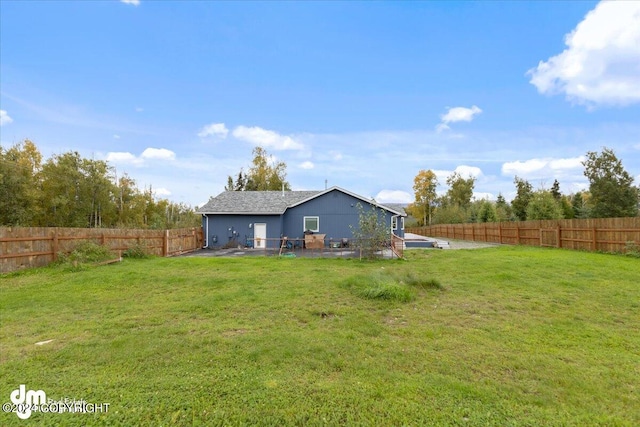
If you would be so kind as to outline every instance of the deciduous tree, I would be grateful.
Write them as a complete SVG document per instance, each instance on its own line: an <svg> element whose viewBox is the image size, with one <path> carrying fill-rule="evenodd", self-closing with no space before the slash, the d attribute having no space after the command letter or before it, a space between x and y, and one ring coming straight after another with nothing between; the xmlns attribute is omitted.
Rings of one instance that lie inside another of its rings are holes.
<svg viewBox="0 0 640 427"><path fill-rule="evenodd" d="M436 194L436 190L438 182L435 173L431 170L420 170L414 179L414 183L413 188L415 196L415 201L412 205L412 214L417 218L421 219L422 225L431 224L433 207L437 196ZM418 212L420 213L418 217Z"/></svg>
<svg viewBox="0 0 640 427"><path fill-rule="evenodd" d="M601 153L589 151L583 164L585 167L584 174L589 181L590 185L592 212L592 217L625 217L636 216L638 212L638 190L633 184L634 179L624 168L612 149L604 147Z"/></svg>
<svg viewBox="0 0 640 427"><path fill-rule="evenodd" d="M248 191L289 190L291 189L290 185L286 180L286 163L282 161L276 161L268 154L264 148L260 147L256 147L253 151L254 157L245 181L244 189Z"/></svg>
<svg viewBox="0 0 640 427"><path fill-rule="evenodd" d="M32 225L40 210L39 195L39 175L41 167L42 156L34 143L28 139L8 149L0 148L0 225L6 225L10 226L19 225L25 226Z"/></svg>
<svg viewBox="0 0 640 427"><path fill-rule="evenodd" d="M463 209L468 209L470 205L476 179L470 176L466 179L461 176L458 172L454 172L447 178L446 182L449 187L447 191L447 198L449 203L460 206Z"/></svg>

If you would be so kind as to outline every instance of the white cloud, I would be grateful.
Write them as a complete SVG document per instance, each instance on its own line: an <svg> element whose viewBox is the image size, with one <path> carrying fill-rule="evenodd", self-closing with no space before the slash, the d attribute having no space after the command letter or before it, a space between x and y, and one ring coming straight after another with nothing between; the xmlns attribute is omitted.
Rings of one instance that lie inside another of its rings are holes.
<svg viewBox="0 0 640 427"><path fill-rule="evenodd" d="M137 157L133 154L128 152L108 152L106 158L107 162L122 163L130 163L138 165L143 163L143 160Z"/></svg>
<svg viewBox="0 0 640 427"><path fill-rule="evenodd" d="M139 113L144 111L144 109L140 107L137 107L136 106L135 111Z"/></svg>
<svg viewBox="0 0 640 427"><path fill-rule="evenodd" d="M211 124L204 126L198 134L199 137L204 138L210 136L215 136L224 139L227 137L229 131L224 123L211 123Z"/></svg>
<svg viewBox="0 0 640 427"><path fill-rule="evenodd" d="M173 193L171 191L165 188L154 188L153 191L154 195L159 196L169 196Z"/></svg>
<svg viewBox="0 0 640 427"><path fill-rule="evenodd" d="M155 148L147 148L142 152L141 157L145 159L153 159L170 160L174 160L176 156L174 152L170 150L162 148L159 149Z"/></svg>
<svg viewBox="0 0 640 427"><path fill-rule="evenodd" d="M462 107L457 107L449 108L446 114L441 115L441 123L436 126L437 132L441 132L452 129L448 124L463 121L468 122L472 121L474 117L483 112L480 108L474 105L470 108Z"/></svg>
<svg viewBox="0 0 640 427"><path fill-rule="evenodd" d="M288 136L281 135L273 131L264 129L259 127L254 127L238 126L233 131L233 136L238 139L243 140L257 146L262 146L266 148L271 148L277 150L301 150L305 147L301 143Z"/></svg>
<svg viewBox="0 0 640 427"><path fill-rule="evenodd" d="M13 120L8 114L6 110L0 110L0 126L3 126L9 124L13 122Z"/></svg>
<svg viewBox="0 0 640 427"><path fill-rule="evenodd" d="M310 161L306 161L301 164L298 166L302 169L306 169L307 170L312 169L316 166Z"/></svg>
<svg viewBox="0 0 640 427"><path fill-rule="evenodd" d="M544 61L540 61L537 67L526 72L531 76L530 83L536 86L540 93L552 95L562 93L571 101L589 106L602 105L625 105L640 102L640 1L602 1L591 11L585 17L572 32L564 36L567 47L563 52Z"/></svg>
<svg viewBox="0 0 640 427"><path fill-rule="evenodd" d="M411 203L414 199L412 195L404 191L396 190L381 190L374 198L377 202L382 203Z"/></svg>
<svg viewBox="0 0 640 427"><path fill-rule="evenodd" d="M474 178L477 178L483 175L482 171L480 168L472 166L461 165L457 167L456 166L455 172L459 173L462 177L466 179L469 175L470 176Z"/></svg>
<svg viewBox="0 0 640 427"><path fill-rule="evenodd" d="M580 157L564 159L554 159L549 162L549 168L556 170L561 170L570 169L583 168L584 165L581 163L585 161L585 156L580 156Z"/></svg>
<svg viewBox="0 0 640 427"><path fill-rule="evenodd" d="M531 159L523 162L519 161L509 162L504 163L502 167L502 173L505 175L511 175L526 174L543 169L548 163L548 161L539 159Z"/></svg>
<svg viewBox="0 0 640 427"><path fill-rule="evenodd" d="M140 2L140 0L120 0L122 3L126 4L130 4L135 6L139 6Z"/></svg>
<svg viewBox="0 0 640 427"><path fill-rule="evenodd" d="M561 173L573 171L579 168L583 168L582 162L584 161L584 156L574 158L558 159L545 158L541 159L530 159L523 162L519 161L507 162L502 165L502 174L510 176L515 175L526 178L528 176L547 176L551 175L555 176Z"/></svg>
<svg viewBox="0 0 640 427"><path fill-rule="evenodd" d="M120 135L116 134L115 135L114 133L113 138L118 140L121 139Z"/></svg>
<svg viewBox="0 0 640 427"><path fill-rule="evenodd" d="M111 152L107 153L106 158L107 161L117 163L127 163L139 166L145 163L145 160L153 159L162 160L175 160L176 155L173 151L162 148L159 149L155 148L148 148L143 151L141 155L137 156L129 152Z"/></svg>

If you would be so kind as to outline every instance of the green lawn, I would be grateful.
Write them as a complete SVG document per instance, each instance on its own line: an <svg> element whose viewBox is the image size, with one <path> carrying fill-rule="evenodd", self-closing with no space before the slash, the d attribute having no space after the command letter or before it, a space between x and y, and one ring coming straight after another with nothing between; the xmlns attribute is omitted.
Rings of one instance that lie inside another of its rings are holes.
<svg viewBox="0 0 640 427"><path fill-rule="evenodd" d="M13 414L0 414L0 425L145 425L390 425L531 426L640 425L640 262L637 258L561 250L506 246L488 249L451 251L407 251L407 260L364 262L360 260L280 258L161 258L134 260L77 271L48 267L0 277L0 402L9 402L10 392L25 383L27 389L44 390L50 399L83 399L91 403L110 403L107 414L34 414L25 422Z"/></svg>

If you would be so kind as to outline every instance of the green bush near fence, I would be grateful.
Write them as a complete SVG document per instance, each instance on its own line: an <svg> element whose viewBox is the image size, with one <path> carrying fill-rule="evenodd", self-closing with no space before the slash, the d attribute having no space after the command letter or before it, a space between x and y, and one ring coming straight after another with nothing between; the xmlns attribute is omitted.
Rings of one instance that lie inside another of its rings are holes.
<svg viewBox="0 0 640 427"><path fill-rule="evenodd" d="M71 272L55 268L34 269L0 276L0 395L4 404L21 383L31 390L43 390L53 401L65 398L109 405L107 412L80 414L34 412L27 422L10 413L0 413L0 425L130 426L257 425L622 426L640 426L638 371L640 364L640 292L637 259L624 256L538 248L503 246L489 249L449 251L406 251L406 261L250 257L242 258L171 258L127 259L118 263ZM368 298L353 290L379 284L408 290L412 298Z"/></svg>
<svg viewBox="0 0 640 427"><path fill-rule="evenodd" d="M113 252L106 247L91 241L83 241L76 244L70 253L58 253L57 261L52 266L75 269L82 269L87 267L87 265L98 263L110 260L118 257Z"/></svg>

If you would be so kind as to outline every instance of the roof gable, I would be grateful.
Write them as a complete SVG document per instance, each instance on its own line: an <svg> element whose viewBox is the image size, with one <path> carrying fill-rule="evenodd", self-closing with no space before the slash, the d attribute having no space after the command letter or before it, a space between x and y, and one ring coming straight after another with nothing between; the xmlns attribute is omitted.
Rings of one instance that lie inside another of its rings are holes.
<svg viewBox="0 0 640 427"><path fill-rule="evenodd" d="M281 215L288 209L302 204L333 191L338 191L373 205L397 215L406 216L404 211L395 207L383 205L338 187L335 186L323 191L226 191L211 199L195 212L203 214L231 214L248 215L252 214L273 215Z"/></svg>
<svg viewBox="0 0 640 427"><path fill-rule="evenodd" d="M335 186L323 191L319 191L305 199L299 201L289 206L291 208L304 203L308 201L329 193L333 191L339 191L350 196L377 207L395 214L397 215L406 216L404 209L398 209L398 206L393 206L381 204L372 199L367 199L364 197L341 188L336 186Z"/></svg>

